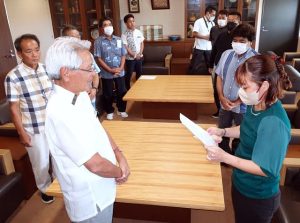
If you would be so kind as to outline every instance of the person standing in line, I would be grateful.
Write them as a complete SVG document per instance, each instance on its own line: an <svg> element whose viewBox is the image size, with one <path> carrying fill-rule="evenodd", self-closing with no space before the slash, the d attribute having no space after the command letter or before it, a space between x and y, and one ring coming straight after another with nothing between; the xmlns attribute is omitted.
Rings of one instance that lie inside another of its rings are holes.
<svg viewBox="0 0 300 223"><path fill-rule="evenodd" d="M227 10L220 10L218 13L217 21L217 25L216 25L212 27L210 33L210 37L209 39L211 42L213 48L215 42L220 34L227 31L227 22L228 14Z"/></svg>
<svg viewBox="0 0 300 223"><path fill-rule="evenodd" d="M195 21L193 29L193 36L195 39L194 47L193 52L192 59L190 64L188 73L191 74L208 74L208 70L210 57L212 46L210 39L209 41L210 36L210 32L212 27L215 26L214 22L216 13L216 9L212 6L208 6L205 10L205 16Z"/></svg>
<svg viewBox="0 0 300 223"><path fill-rule="evenodd" d="M103 34L96 39L94 43L94 55L97 59L101 68L101 76L103 91L103 102L104 110L107 114L106 118L109 120L112 120L114 115L113 98L113 89L115 85L117 95L117 107L118 109L117 114L123 118L127 118L129 116L126 112L126 102L122 100L127 91L125 85L124 70L126 50L122 41L120 37L113 35L113 31L112 20L107 17L104 18L100 19L99 24L100 29Z"/></svg>
<svg viewBox="0 0 300 223"><path fill-rule="evenodd" d="M217 76L217 89L221 104L221 108L219 113L218 126L220 128L227 128L233 126L233 121L236 126L240 125L243 118L243 116L246 111L246 105L241 102L238 95L239 86L238 86L235 78L235 74L237 69L244 61L253 56L258 54L255 50L251 48L251 44L255 37L255 32L254 28L250 25L246 24L241 24L234 29L231 34L233 39L232 44L232 49L225 51L222 55L215 72ZM225 137L220 144L220 147L227 152L234 153L238 142L238 138L232 142L232 149L230 149L229 143L230 139Z"/></svg>
<svg viewBox="0 0 300 223"><path fill-rule="evenodd" d="M238 91L239 97L247 106L247 110L240 126L225 128L218 128L212 127L207 130L210 134L220 137L225 137L239 138L240 142L234 156L228 153L217 146L205 146L208 152L208 159L214 161L223 162L233 167L232 180L232 190L231 192L236 223L270 223L274 214L280 205L280 191L279 187L280 177L280 173L290 139L291 124L285 110L282 105L279 99L283 97L283 90L287 90L292 86L288 76L278 58L274 61L269 55L256 55L246 60L236 71L235 78L240 87Z"/></svg>
<svg viewBox="0 0 300 223"><path fill-rule="evenodd" d="M130 173L129 167L126 159L121 150L110 136L105 130L95 115L87 93L93 78L96 74L93 67L93 61L88 50L85 45L84 41L73 38L57 38L48 50L45 61L49 77L54 80L54 89L46 110L46 115L45 130L47 139L53 159L53 164L54 170L62 190L66 209L71 222L82 223L112 223L113 206L116 195L116 183L121 184L126 182Z"/></svg>
<svg viewBox="0 0 300 223"><path fill-rule="evenodd" d="M209 66L209 72L212 74L213 80L214 98L217 109L217 112L212 115L213 118L218 118L219 116L219 111L221 107L216 85L216 81L217 79L215 73L215 69L220 59L223 52L229 49L232 49L232 41L231 32L235 27L239 25L241 18L241 14L238 12L229 12L227 20L226 31L219 34L219 35L216 39L213 45L212 50Z"/></svg>
<svg viewBox="0 0 300 223"><path fill-rule="evenodd" d="M47 103L52 90L52 83L48 77L44 65L40 63L40 41L34 34L24 34L16 39L14 43L18 56L21 60L21 63L19 64L7 74L4 82L6 95L9 104L12 120L19 135L21 144L23 144L27 150L32 167L37 187L41 193L41 198L44 203L50 203L54 201L54 197L45 195L46 188L51 184L52 178L49 173L50 162L49 149L44 131L45 121L45 112Z"/></svg>
<svg viewBox="0 0 300 223"><path fill-rule="evenodd" d="M95 109L96 111L96 98L97 92L99 89L99 77L100 69L94 59L93 55L91 54L93 61L93 66L95 70L98 75L94 75L91 87L88 92L89 95L93 106ZM81 40L81 36L78 30L75 26L70 25L66 25L68 26L65 26L62 32L62 36L64 36L73 37L78 39ZM89 49L90 47L91 43L89 41Z"/></svg>
<svg viewBox="0 0 300 223"><path fill-rule="evenodd" d="M136 74L136 80L141 76L142 72L143 51L144 47L144 39L145 39L141 31L135 28L135 20L133 14L129 14L124 17L124 23L126 24L127 30L123 33L121 37L127 51L125 65L126 63L126 68L125 79L126 89L128 90L130 89L130 85L132 74L135 70Z"/></svg>

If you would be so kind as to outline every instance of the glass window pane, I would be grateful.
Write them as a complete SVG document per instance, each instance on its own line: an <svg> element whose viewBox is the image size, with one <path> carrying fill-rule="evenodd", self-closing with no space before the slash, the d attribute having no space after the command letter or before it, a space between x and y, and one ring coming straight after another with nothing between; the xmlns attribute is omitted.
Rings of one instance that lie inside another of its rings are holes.
<svg viewBox="0 0 300 223"><path fill-rule="evenodd" d="M246 22L254 26L255 26L256 10L256 0L244 0L243 3L242 22Z"/></svg>
<svg viewBox="0 0 300 223"><path fill-rule="evenodd" d="M224 0L224 9L226 9L228 11L236 11L237 9L237 2L239 1L235 0Z"/></svg>
<svg viewBox="0 0 300 223"><path fill-rule="evenodd" d="M192 33L193 27L194 22L199 18L200 18L200 0L189 0L187 1L186 12L186 16L187 22L186 20L187 26L187 37L190 38L192 37Z"/></svg>

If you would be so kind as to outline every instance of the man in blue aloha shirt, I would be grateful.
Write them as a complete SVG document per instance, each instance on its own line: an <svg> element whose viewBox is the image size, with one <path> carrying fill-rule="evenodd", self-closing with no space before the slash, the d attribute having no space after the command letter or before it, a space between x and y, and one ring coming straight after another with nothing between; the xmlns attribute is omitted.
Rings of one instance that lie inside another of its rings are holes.
<svg viewBox="0 0 300 223"><path fill-rule="evenodd" d="M118 109L117 114L124 118L128 117L128 114L126 112L126 102L121 98L126 94L127 90L125 86L125 74L124 69L126 50L122 42L121 38L116 36L112 35L113 31L112 20L107 17L99 20L99 28L103 34L96 39L94 43L94 55L97 59L101 68L102 68L100 73L101 77L103 92L103 102L104 110L107 114L106 118L109 120L112 120L114 115L113 98L113 91L115 86L117 96L117 105L116 103Z"/></svg>

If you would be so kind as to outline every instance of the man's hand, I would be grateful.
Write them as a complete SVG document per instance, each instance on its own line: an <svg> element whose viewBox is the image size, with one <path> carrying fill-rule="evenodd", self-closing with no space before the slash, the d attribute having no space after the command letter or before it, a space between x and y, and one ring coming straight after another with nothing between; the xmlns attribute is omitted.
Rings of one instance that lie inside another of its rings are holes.
<svg viewBox="0 0 300 223"><path fill-rule="evenodd" d="M235 103L233 103L228 99L224 97L223 97L219 99L221 100L220 101L225 110L229 110L228 111L233 109L235 107L234 104Z"/></svg>
<svg viewBox="0 0 300 223"><path fill-rule="evenodd" d="M239 106L242 102L239 97L237 100L231 102L234 107L235 107Z"/></svg>
<svg viewBox="0 0 300 223"><path fill-rule="evenodd" d="M122 69L118 67L119 68L113 68L111 69L111 73L115 76L121 75L120 74L122 70Z"/></svg>
<svg viewBox="0 0 300 223"><path fill-rule="evenodd" d="M143 55L139 53L137 54L135 59L137 60L141 60L143 57Z"/></svg>
<svg viewBox="0 0 300 223"><path fill-rule="evenodd" d="M20 138L20 143L27 147L32 147L31 141L31 137L25 132L26 133L21 134L19 138Z"/></svg>
<svg viewBox="0 0 300 223"><path fill-rule="evenodd" d="M213 72L213 68L209 68L208 70L211 75Z"/></svg>
<svg viewBox="0 0 300 223"><path fill-rule="evenodd" d="M126 182L130 174L130 171L129 166L127 162L125 157L122 155L121 154L122 158L118 161L119 163L119 167L121 168L122 172L122 176L120 178L116 178L117 185L118 184L122 184Z"/></svg>
<svg viewBox="0 0 300 223"><path fill-rule="evenodd" d="M95 98L97 91L95 88L94 88L90 89L90 91L88 93L91 100L93 100Z"/></svg>

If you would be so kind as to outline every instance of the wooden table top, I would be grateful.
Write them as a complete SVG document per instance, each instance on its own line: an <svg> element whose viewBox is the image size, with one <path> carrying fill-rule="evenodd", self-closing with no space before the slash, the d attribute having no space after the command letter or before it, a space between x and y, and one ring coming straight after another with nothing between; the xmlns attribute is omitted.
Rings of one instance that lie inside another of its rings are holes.
<svg viewBox="0 0 300 223"><path fill-rule="evenodd" d="M142 122L124 121L103 121L103 125L123 151L128 160L131 170L131 174L127 183L117 187L117 194L116 201L124 203L141 204L175 207L210 210L223 211L225 208L220 164L211 162L206 159L206 153L203 147L181 123L174 123ZM62 196L58 182L54 181L47 191L47 195Z"/></svg>
<svg viewBox="0 0 300 223"><path fill-rule="evenodd" d="M123 99L126 101L132 101L155 102L173 102L196 103L214 103L212 81L211 76L189 75L157 75L155 79L151 80L141 78L137 80L124 97Z"/></svg>

